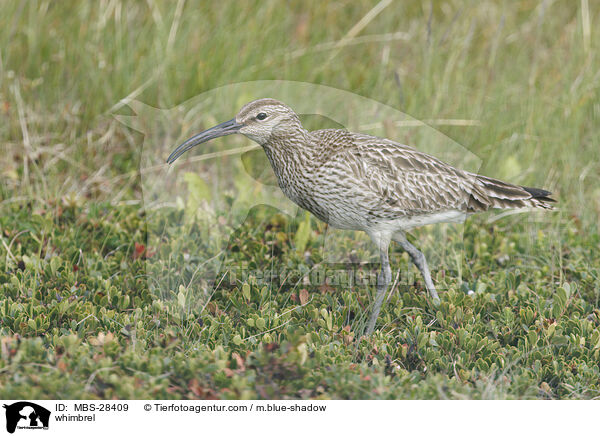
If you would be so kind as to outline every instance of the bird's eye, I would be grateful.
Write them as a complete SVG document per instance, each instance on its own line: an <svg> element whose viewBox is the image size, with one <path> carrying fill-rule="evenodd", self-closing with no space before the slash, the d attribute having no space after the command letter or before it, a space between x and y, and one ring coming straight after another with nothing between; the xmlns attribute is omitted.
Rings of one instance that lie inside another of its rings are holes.
<svg viewBox="0 0 600 436"><path fill-rule="evenodd" d="M262 112L260 113L255 117L259 120L265 120L263 119L267 118L267 114Z"/></svg>

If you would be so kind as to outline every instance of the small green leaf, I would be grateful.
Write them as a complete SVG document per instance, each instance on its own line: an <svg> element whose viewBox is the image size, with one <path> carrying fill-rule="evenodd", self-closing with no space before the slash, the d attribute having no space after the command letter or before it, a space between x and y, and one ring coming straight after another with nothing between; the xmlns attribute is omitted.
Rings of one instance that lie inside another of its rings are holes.
<svg viewBox="0 0 600 436"><path fill-rule="evenodd" d="M61 259L57 256L53 256L50 260L50 267L53 275L56 275L56 273L61 263Z"/></svg>
<svg viewBox="0 0 600 436"><path fill-rule="evenodd" d="M251 297L251 288L249 284L247 283L243 283L242 288L242 293L243 295L247 301L250 301Z"/></svg>
<svg viewBox="0 0 600 436"><path fill-rule="evenodd" d="M182 285L179 287L179 291L177 296L177 300L178 304L181 308L185 308L186 296L185 289Z"/></svg>
<svg viewBox="0 0 600 436"><path fill-rule="evenodd" d="M310 238L311 228L310 214L305 213L305 219L300 223L295 235L294 240L295 248L298 253L303 253L306 249L306 247Z"/></svg>
<svg viewBox="0 0 600 436"><path fill-rule="evenodd" d="M529 343L531 347L535 347L537 344L537 342L538 338L536 333L534 330L530 330L527 335Z"/></svg>

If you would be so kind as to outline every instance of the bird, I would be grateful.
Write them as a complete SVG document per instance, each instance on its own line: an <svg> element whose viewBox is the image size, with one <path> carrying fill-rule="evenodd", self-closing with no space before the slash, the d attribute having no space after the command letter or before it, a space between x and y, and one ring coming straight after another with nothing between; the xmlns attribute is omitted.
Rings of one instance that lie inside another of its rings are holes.
<svg viewBox="0 0 600 436"><path fill-rule="evenodd" d="M166 160L169 165L187 151L200 144L225 135L242 134L263 147L282 192L295 203L332 227L366 232L379 251L381 269L377 275L376 294L365 332L367 336L373 334L386 291L392 278L389 256L389 244L394 240L405 250L422 275L426 288L436 304L440 301L424 254L407 239L406 232L416 227L444 222L462 222L469 215L494 209L508 209L525 208L554 209L550 191L516 185L456 168L431 155L392 140L341 129L328 129L309 131L304 128L298 115L286 104L271 98L261 98L245 104L234 118L195 135L178 146Z"/></svg>

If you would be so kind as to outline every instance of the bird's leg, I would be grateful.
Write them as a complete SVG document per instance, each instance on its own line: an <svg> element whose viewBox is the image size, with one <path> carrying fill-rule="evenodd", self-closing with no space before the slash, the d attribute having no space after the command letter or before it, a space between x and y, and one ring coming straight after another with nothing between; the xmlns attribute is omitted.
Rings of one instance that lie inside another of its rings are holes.
<svg viewBox="0 0 600 436"><path fill-rule="evenodd" d="M394 236L394 240L398 242L409 255L414 263L420 271L425 281L426 287L434 300L439 300L439 297L433 283L426 259L423 253L408 241L406 237L403 233L396 233Z"/></svg>
<svg viewBox="0 0 600 436"><path fill-rule="evenodd" d="M379 313L384 299L385 293L392 277L388 254L390 240L390 236L379 234L370 235L374 242L378 245L381 262L381 270L377 278L377 292L375 302L367 326L366 334L370 335L374 330Z"/></svg>

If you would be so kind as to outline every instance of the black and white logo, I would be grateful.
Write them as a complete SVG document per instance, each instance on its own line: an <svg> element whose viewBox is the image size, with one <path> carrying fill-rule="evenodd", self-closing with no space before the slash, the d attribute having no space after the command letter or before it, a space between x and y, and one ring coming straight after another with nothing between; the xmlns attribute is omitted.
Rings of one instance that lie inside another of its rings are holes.
<svg viewBox="0 0 600 436"><path fill-rule="evenodd" d="M2 405L6 410L6 428L9 433L14 433L16 429L48 429L50 416L51 412L45 408L34 403L25 401L21 401L8 405Z"/></svg>

